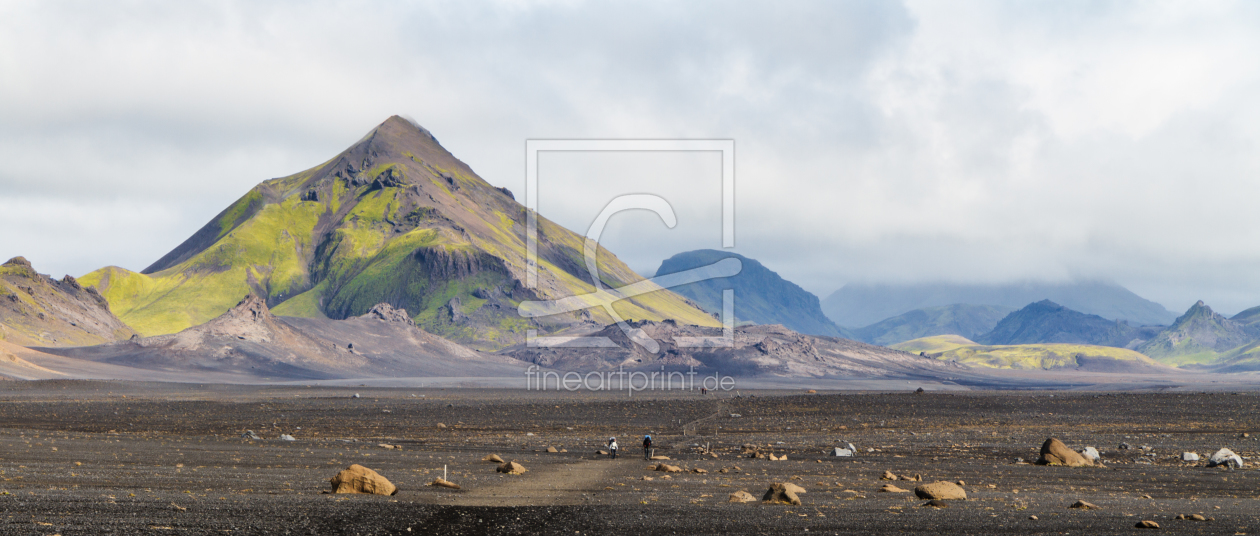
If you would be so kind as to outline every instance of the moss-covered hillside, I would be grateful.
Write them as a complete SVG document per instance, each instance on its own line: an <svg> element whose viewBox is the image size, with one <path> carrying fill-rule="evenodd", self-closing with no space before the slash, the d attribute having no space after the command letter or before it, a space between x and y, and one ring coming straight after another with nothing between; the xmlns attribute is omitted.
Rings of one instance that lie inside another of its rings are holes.
<svg viewBox="0 0 1260 536"><path fill-rule="evenodd" d="M444 149L428 131L397 116L391 117L350 148L316 168L261 183L174 250L141 273L110 266L79 278L105 296L118 316L145 336L171 333L206 322L228 310L250 290L264 297L277 315L342 318L360 315L382 301L407 310L424 329L484 349L497 349L523 340L525 329L548 331L584 321L606 323L612 320L599 308L533 322L518 316L516 306L523 300L550 299L593 292L582 259L583 238L539 216L539 287L526 289L526 211L507 190L493 187ZM615 307L626 318L644 320L674 319L685 324L716 325L713 318L673 293L663 290L618 303ZM619 286L642 279L612 254L601 248L599 261L605 284Z"/></svg>
<svg viewBox="0 0 1260 536"><path fill-rule="evenodd" d="M981 345L957 335L944 335L917 339L893 345L894 349L915 353L921 352L930 357L947 361L956 361L969 365L1005 369L1047 369L1087 367L1101 369L1127 368L1133 366L1158 366L1156 362L1135 351L1119 348L1080 344L1031 344L1009 345Z"/></svg>

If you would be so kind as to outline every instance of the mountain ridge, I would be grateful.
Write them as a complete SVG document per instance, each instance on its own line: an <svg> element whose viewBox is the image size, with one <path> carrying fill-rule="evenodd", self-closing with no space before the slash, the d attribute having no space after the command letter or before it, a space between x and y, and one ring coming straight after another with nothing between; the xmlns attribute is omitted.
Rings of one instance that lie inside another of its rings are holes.
<svg viewBox="0 0 1260 536"><path fill-rule="evenodd" d="M734 307L736 319L761 324L779 324L803 334L852 338L823 314L818 297L787 280L758 261L736 253L707 249L678 253L663 261L656 272L656 277L707 266L727 258L738 258L742 264L741 272L734 276L710 279L676 287L672 290L696 303L707 312L720 315L723 305L723 289L731 288L735 291Z"/></svg>
<svg viewBox="0 0 1260 536"><path fill-rule="evenodd" d="M581 323L609 323L611 319L601 308L537 319L521 318L515 309L522 300L549 300L593 292L583 259L583 238L538 215L538 287L526 288L525 228L527 212L506 189L494 187L439 145L431 132L394 115L338 155L306 171L260 183L141 274L110 266L79 278L108 298L120 316L145 336L176 332L209 321L231 308L240 296L253 291L280 315L337 319L360 315L380 302L408 310L427 331L490 351L522 341L528 329L545 333ZM716 319L672 293L662 289L615 304L624 319L673 320L702 325L717 325ZM615 287L643 280L602 246L597 253L604 284Z"/></svg>

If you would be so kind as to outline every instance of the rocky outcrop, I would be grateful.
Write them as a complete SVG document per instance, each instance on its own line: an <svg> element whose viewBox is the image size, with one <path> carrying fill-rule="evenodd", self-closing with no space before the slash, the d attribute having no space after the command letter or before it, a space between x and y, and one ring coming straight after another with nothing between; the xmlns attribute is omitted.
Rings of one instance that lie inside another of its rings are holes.
<svg viewBox="0 0 1260 536"><path fill-rule="evenodd" d="M93 345L128 339L137 333L112 313L106 300L92 287L83 287L76 278L68 275L59 280L37 273L30 262L22 257L16 257L0 265L0 339L25 346L60 347Z"/></svg>
<svg viewBox="0 0 1260 536"><path fill-rule="evenodd" d="M406 309L396 308L387 303L381 303L372 307L366 314L361 316L361 318L372 319L388 322L410 325L415 326L414 322L407 313Z"/></svg>

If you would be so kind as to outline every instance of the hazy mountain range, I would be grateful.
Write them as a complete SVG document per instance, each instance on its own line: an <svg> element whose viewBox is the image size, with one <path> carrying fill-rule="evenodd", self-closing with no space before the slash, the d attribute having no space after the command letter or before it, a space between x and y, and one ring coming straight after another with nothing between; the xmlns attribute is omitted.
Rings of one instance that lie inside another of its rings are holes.
<svg viewBox="0 0 1260 536"><path fill-rule="evenodd" d="M633 331L661 339L660 347L636 345L599 306L532 319L517 313L521 302L574 297L583 304L594 288L583 259L584 238L538 215L537 286L527 287L526 224L530 215L508 190L491 186L442 147L430 132L400 117L391 117L343 152L306 171L261 183L173 250L139 273L110 265L79 278L42 276L21 256L0 266L0 346L11 377L59 377L48 365L99 377L122 377L127 370L146 370L150 379L184 379L190 373L226 378L336 379L362 374L374 377L517 374L523 363L566 369L687 366L790 377L963 377L968 367L1132 371L1175 365L1226 371L1260 370L1260 306L1226 319L1201 302L1179 317L1113 283L848 285L822 300L753 259L730 252L701 250L679 253L661 262L659 277L738 258L740 273L665 290L635 274L611 252L599 249L598 263L604 287L636 285L650 291L614 304ZM614 346L596 348L524 343L531 329L542 335L598 336ZM725 342L716 341L724 289L735 289L735 318L743 325Z"/></svg>
<svg viewBox="0 0 1260 536"><path fill-rule="evenodd" d="M841 327L864 327L888 318L917 309L956 304L988 305L1017 309L1034 302L1048 299L1077 311L1097 315L1110 320L1125 320L1134 325L1168 325L1176 316L1157 303L1147 300L1116 284L1104 282L1042 283L1029 283L990 285L968 285L947 283L896 285L848 284L821 301L824 313Z"/></svg>

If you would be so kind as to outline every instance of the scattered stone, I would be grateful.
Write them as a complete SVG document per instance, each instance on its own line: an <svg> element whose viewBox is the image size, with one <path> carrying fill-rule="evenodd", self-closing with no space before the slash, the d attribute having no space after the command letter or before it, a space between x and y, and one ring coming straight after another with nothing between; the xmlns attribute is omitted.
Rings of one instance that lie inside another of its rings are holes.
<svg viewBox="0 0 1260 536"><path fill-rule="evenodd" d="M505 463L501 457L496 454L489 454L481 459L482 462L491 462L501 464Z"/></svg>
<svg viewBox="0 0 1260 536"><path fill-rule="evenodd" d="M1071 467L1089 466L1093 465L1093 461L1070 449L1063 442L1053 437L1046 440L1041 447L1040 458L1037 464L1046 465L1063 465Z"/></svg>
<svg viewBox="0 0 1260 536"><path fill-rule="evenodd" d="M896 486L892 484L886 484L878 489L877 492L896 493L908 493L910 490L903 489Z"/></svg>
<svg viewBox="0 0 1260 536"><path fill-rule="evenodd" d="M554 447L548 447L546 450L546 452L551 453L558 453L558 449L557 449Z"/></svg>
<svg viewBox="0 0 1260 536"><path fill-rule="evenodd" d="M522 465L515 461L511 461L503 464L497 467L496 472L514 475L519 475L527 472L527 469Z"/></svg>
<svg viewBox="0 0 1260 536"><path fill-rule="evenodd" d="M610 455L609 451L602 450L598 450L600 451L597 451L597 454L601 456L606 456Z"/></svg>
<svg viewBox="0 0 1260 536"><path fill-rule="evenodd" d="M694 468L691 473L700 474L706 474L707 472L708 471L702 468Z"/></svg>
<svg viewBox="0 0 1260 536"><path fill-rule="evenodd" d="M930 500L922 505L923 507L944 508L948 507L947 503L941 500Z"/></svg>
<svg viewBox="0 0 1260 536"><path fill-rule="evenodd" d="M1209 458L1208 467L1225 466L1236 469L1244 467L1244 464L1241 458L1228 448L1222 448Z"/></svg>
<svg viewBox="0 0 1260 536"><path fill-rule="evenodd" d="M832 456L839 457L854 457L854 451L846 448L835 447L832 452Z"/></svg>
<svg viewBox="0 0 1260 536"><path fill-rule="evenodd" d="M755 502L757 499L747 491L741 490L730 494L727 502L732 503L742 503Z"/></svg>
<svg viewBox="0 0 1260 536"><path fill-rule="evenodd" d="M444 429L448 427L445 424L441 423L437 423L436 427L439 429ZM532 435L534 434L530 433L526 435Z"/></svg>
<svg viewBox="0 0 1260 536"><path fill-rule="evenodd" d="M938 481L917 486L914 491L919 498L926 499L953 500L966 500L966 493L964 489L953 482Z"/></svg>
<svg viewBox="0 0 1260 536"><path fill-rule="evenodd" d="M966 485L965 482L966 481L960 480L955 482L957 483L956 484L961 487Z"/></svg>
<svg viewBox="0 0 1260 536"><path fill-rule="evenodd" d="M886 470L881 477L881 480L886 480L895 481L900 480L898 476L890 471Z"/></svg>
<svg viewBox="0 0 1260 536"><path fill-rule="evenodd" d="M645 476L644 476L639 479L645 481L651 481L655 479L653 477Z"/></svg>
<svg viewBox="0 0 1260 536"><path fill-rule="evenodd" d="M296 441L296 440L292 435L286 434L281 434L278 439L284 441Z"/></svg>
<svg viewBox="0 0 1260 536"><path fill-rule="evenodd" d="M1144 529L1159 529L1160 527L1156 522L1148 520L1142 520L1135 524L1135 528Z"/></svg>
<svg viewBox="0 0 1260 536"><path fill-rule="evenodd" d="M348 468L337 473L330 481L333 493L392 495L396 494L398 490L389 480L370 469L354 463Z"/></svg>
<svg viewBox="0 0 1260 536"><path fill-rule="evenodd" d="M926 391L921 387L920 387L916 389L915 393L918 394L924 393Z"/></svg>
<svg viewBox="0 0 1260 536"><path fill-rule="evenodd" d="M661 461L666 461L671 459L667 456L663 456L657 455L659 456L653 456L648 459L652 460Z"/></svg>
<svg viewBox="0 0 1260 536"><path fill-rule="evenodd" d="M817 392L816 390L812 389L806 391L806 394L816 394Z"/></svg>
<svg viewBox="0 0 1260 536"><path fill-rule="evenodd" d="M1189 462L1197 462L1201 459L1198 454L1193 452L1184 452L1181 456L1182 461Z"/></svg>
<svg viewBox="0 0 1260 536"><path fill-rule="evenodd" d="M683 470L678 466L661 463L656 465L654 470L657 471L671 473L681 473Z"/></svg>
<svg viewBox="0 0 1260 536"><path fill-rule="evenodd" d="M1128 450L1133 449L1131 445L1127 443L1121 443L1117 446L1119 450Z"/></svg>
<svg viewBox="0 0 1260 536"><path fill-rule="evenodd" d="M381 443L383 444L381 444L376 445L380 448L388 450L401 450L401 448L403 447L394 445Z"/></svg>
<svg viewBox="0 0 1260 536"><path fill-rule="evenodd" d="M442 478L439 477L429 484L429 486L440 487L452 489L463 489L458 485L453 483Z"/></svg>
<svg viewBox="0 0 1260 536"><path fill-rule="evenodd" d="M241 438L245 439L256 440L262 440L253 430L247 430L241 434Z"/></svg>
<svg viewBox="0 0 1260 536"><path fill-rule="evenodd" d="M807 492L804 488L791 483L773 483L763 496L762 501L769 504L800 505L801 501L797 495Z"/></svg>
<svg viewBox="0 0 1260 536"><path fill-rule="evenodd" d="M1091 503L1080 500L1078 500L1068 508L1074 509L1091 510L1100 508L1098 506Z"/></svg>
<svg viewBox="0 0 1260 536"><path fill-rule="evenodd" d="M1028 519L1031 520L1035 521L1039 519L1036 515L1030 515Z"/></svg>
<svg viewBox="0 0 1260 536"><path fill-rule="evenodd" d="M900 476L900 480L907 481L916 481L914 482L922 481L921 475L917 474L912 477L904 475Z"/></svg>
<svg viewBox="0 0 1260 536"><path fill-rule="evenodd" d="M352 396L352 398L356 399L361 398L360 394L358 393L354 393ZM353 345L351 343L348 348L353 349Z"/></svg>
<svg viewBox="0 0 1260 536"><path fill-rule="evenodd" d="M1088 446L1080 452L1081 455L1093 462L1099 462L1101 457L1099 452L1094 448L1096 447Z"/></svg>

